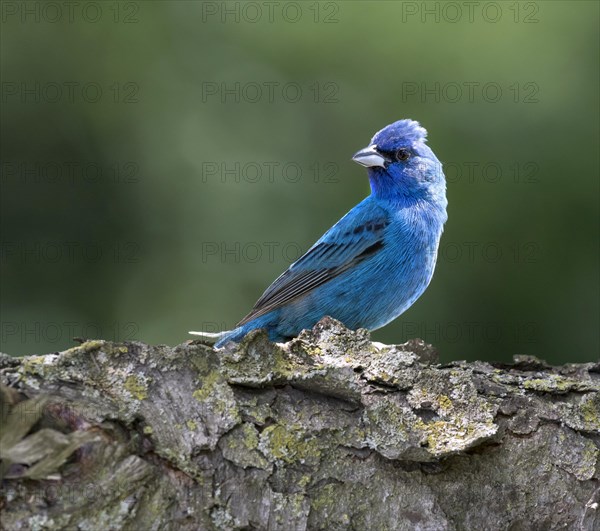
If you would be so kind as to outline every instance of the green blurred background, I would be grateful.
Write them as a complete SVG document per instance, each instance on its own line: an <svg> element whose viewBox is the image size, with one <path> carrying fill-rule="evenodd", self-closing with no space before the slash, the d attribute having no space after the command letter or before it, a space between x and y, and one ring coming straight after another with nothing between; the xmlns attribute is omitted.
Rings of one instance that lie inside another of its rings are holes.
<svg viewBox="0 0 600 531"><path fill-rule="evenodd" d="M378 129L400 118L415 118L429 130L429 144L445 165L448 183L449 214L434 280L422 298L398 320L373 334L374 340L399 343L417 335L439 347L442 359L510 360L513 354L534 354L556 363L596 360L599 352L599 215L598 2L436 2L84 2L48 3L2 2L2 204L1 349L14 356L68 349L74 336L176 344L188 339L187 331L229 328L245 315L268 284L342 215L369 193L366 172L349 159Z"/></svg>

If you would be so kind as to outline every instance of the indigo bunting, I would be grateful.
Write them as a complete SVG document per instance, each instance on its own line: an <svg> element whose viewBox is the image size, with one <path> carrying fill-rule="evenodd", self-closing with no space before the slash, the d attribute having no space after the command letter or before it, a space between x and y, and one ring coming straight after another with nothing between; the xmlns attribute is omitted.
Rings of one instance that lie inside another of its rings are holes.
<svg viewBox="0 0 600 531"><path fill-rule="evenodd" d="M217 338L216 347L221 347L230 341L238 342L251 330L264 328L272 341L284 341L297 336L302 329L310 328L323 317L328 315L342 322L350 329L364 328L374 330L384 326L407 310L419 297L430 283L434 270L439 242L447 216L446 185L441 163L426 144L427 131L414 120L399 120L376 133L368 146L355 154L352 160L367 168L372 193L351 210L332 227L302 256L271 284L248 315L239 322L235 329L214 334L195 332L189 333Z"/></svg>

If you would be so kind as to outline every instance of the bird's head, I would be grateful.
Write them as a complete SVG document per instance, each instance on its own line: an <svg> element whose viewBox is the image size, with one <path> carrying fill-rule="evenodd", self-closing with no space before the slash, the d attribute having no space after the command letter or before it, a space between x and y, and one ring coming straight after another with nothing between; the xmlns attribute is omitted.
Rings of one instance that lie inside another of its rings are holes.
<svg viewBox="0 0 600 531"><path fill-rule="evenodd" d="M354 161L368 168L372 192L374 196L384 199L396 199L409 198L431 200L445 207L445 180L440 161L426 144L427 131L416 121L406 119L392 123L375 134L368 147L357 152L353 157Z"/></svg>

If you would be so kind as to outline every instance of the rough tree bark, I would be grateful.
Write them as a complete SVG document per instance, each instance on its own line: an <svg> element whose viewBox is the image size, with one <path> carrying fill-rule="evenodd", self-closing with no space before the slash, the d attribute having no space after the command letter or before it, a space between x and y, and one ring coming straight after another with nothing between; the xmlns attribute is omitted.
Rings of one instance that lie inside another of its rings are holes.
<svg viewBox="0 0 600 531"><path fill-rule="evenodd" d="M517 357L511 366L460 362L438 365L433 348L418 340L394 346L371 343L367 331L350 332L331 319L325 319L287 345L272 345L260 331L250 334L240 345L217 352L201 342L155 347L136 342L88 341L65 352L17 359L2 356L2 524L5 529L158 530L168 529L371 530L453 530L600 529L600 363L551 367L532 357Z"/></svg>

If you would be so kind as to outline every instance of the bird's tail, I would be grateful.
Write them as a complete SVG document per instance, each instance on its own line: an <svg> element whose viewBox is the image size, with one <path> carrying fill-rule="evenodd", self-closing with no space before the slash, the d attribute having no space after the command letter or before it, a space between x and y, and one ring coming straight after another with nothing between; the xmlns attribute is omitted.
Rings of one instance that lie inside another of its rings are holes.
<svg viewBox="0 0 600 531"><path fill-rule="evenodd" d="M221 347L230 341L239 342L248 330L243 327L238 327L232 330L224 331L214 333L208 332L194 331L190 331L189 334L196 335L209 339L213 339L216 340L214 347L218 348Z"/></svg>

